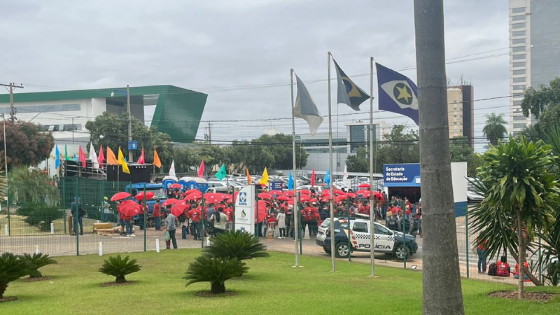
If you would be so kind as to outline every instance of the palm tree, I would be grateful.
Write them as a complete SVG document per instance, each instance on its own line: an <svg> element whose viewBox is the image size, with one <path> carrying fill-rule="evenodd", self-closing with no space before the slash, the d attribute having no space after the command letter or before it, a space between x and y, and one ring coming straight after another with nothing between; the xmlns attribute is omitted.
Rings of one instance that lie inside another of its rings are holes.
<svg viewBox="0 0 560 315"><path fill-rule="evenodd" d="M475 231L481 231L481 237L489 241L489 247L493 246L492 239L502 239L504 246L508 248L517 259L520 268L519 283L519 299L523 298L523 275L530 273L524 268L525 254L528 246L533 239L536 232L547 230L555 220L555 208L558 204L560 190L555 174L551 172L550 166L555 164L557 157L552 154L552 147L541 141L535 143L528 141L523 135L516 138L510 137L508 142L502 143L492 148L483 155L483 164L478 171L479 178L486 189L485 198L478 209L478 216L475 216ZM518 248L517 253L513 250L516 244ZM516 235L511 234L516 230Z"/></svg>
<svg viewBox="0 0 560 315"><path fill-rule="evenodd" d="M496 115L495 113L490 113L492 114L487 115L486 125L484 126L483 131L484 134L492 145L497 145L499 140L503 138L507 133L506 127L503 125L507 123L503 118L503 114Z"/></svg>

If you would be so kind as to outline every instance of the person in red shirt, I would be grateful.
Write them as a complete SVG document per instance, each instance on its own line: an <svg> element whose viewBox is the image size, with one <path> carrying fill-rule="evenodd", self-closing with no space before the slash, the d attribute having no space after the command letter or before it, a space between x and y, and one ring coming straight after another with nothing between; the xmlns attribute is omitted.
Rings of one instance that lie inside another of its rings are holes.
<svg viewBox="0 0 560 315"><path fill-rule="evenodd" d="M194 240L198 240L200 238L201 218L201 214L200 207L197 207L193 206L191 210L187 213L192 223Z"/></svg>
<svg viewBox="0 0 560 315"><path fill-rule="evenodd" d="M510 267L505 256L501 256L501 261L497 263L496 268L496 275L498 276L505 277L509 277L510 275Z"/></svg>
<svg viewBox="0 0 560 315"><path fill-rule="evenodd" d="M153 209L152 216L154 220L155 230L161 230L161 218L160 207L161 209L160 203L160 199L157 199L155 205L154 203Z"/></svg>
<svg viewBox="0 0 560 315"><path fill-rule="evenodd" d="M308 217L310 224L310 236L314 237L317 235L318 231L318 218L320 219L316 202L313 202L312 205L309 210Z"/></svg>
<svg viewBox="0 0 560 315"><path fill-rule="evenodd" d="M520 268L519 267L519 263L516 263L515 271L514 276L517 279L519 279ZM524 264L525 268L525 270L529 271L529 265L526 260L523 264ZM525 273L523 277L524 281L529 282L531 281Z"/></svg>

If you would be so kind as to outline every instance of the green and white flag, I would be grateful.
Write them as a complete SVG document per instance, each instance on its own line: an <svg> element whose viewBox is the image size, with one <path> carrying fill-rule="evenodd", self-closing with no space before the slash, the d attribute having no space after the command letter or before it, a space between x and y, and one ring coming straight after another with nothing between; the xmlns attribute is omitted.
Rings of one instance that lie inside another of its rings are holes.
<svg viewBox="0 0 560 315"><path fill-rule="evenodd" d="M224 179L227 175L226 167L225 164L223 164L220 169L215 175L215 177L219 179L220 181Z"/></svg>

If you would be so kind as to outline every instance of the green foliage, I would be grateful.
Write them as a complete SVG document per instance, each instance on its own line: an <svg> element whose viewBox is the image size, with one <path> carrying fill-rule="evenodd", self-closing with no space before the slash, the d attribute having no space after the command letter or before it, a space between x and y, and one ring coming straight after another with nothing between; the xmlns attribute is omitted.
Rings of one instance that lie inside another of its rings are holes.
<svg viewBox="0 0 560 315"><path fill-rule="evenodd" d="M108 112L104 112L103 114L96 117L94 121L87 121L86 128L90 133L91 141L97 151L101 144L104 148L108 146L117 154L118 148L121 147L124 155L128 157L128 115L126 112L118 115ZM142 122L132 117L131 128L134 139L138 141L138 148L144 148L146 160L153 163L153 157L154 147L157 147L158 156L159 156L163 165L170 165L173 153L171 139L168 134L159 132L153 127L149 128Z"/></svg>
<svg viewBox="0 0 560 315"><path fill-rule="evenodd" d="M36 169L30 168L24 166L15 168L10 173L10 192L19 204L38 203L46 203L50 205L56 205L60 198L60 193L58 189L46 174Z"/></svg>
<svg viewBox="0 0 560 315"><path fill-rule="evenodd" d="M36 253L32 255L25 253L21 258L24 263L25 263L26 267L26 273L32 278L42 277L43 276L38 269L44 266L57 263L57 261L51 258L50 258L48 254Z"/></svg>
<svg viewBox="0 0 560 315"><path fill-rule="evenodd" d="M20 257L15 255L11 253L5 252L0 257L0 299L3 298L4 293L8 286L8 283L16 280L26 275L26 266Z"/></svg>
<svg viewBox="0 0 560 315"><path fill-rule="evenodd" d="M57 206L49 206L43 203L26 203L17 209L17 214L24 216L26 216L25 221L28 225L37 226L40 230L45 231L49 230L51 222L55 220L63 217L63 212L59 210Z"/></svg>
<svg viewBox="0 0 560 315"><path fill-rule="evenodd" d="M117 256L112 256L105 260L103 265L99 270L99 272L116 277L115 282L120 283L128 282L126 281L125 276L132 273L137 272L141 270L140 265L138 265L136 259L131 259L128 255L123 259L119 253Z"/></svg>
<svg viewBox="0 0 560 315"><path fill-rule="evenodd" d="M187 280L187 286L194 283L201 282L211 282L211 292L215 294L225 293L225 281L235 277L240 277L249 270L245 263L234 258L202 256L195 259L195 261L190 264L186 273L183 278Z"/></svg>
<svg viewBox="0 0 560 315"><path fill-rule="evenodd" d="M366 147L359 147L357 151L356 155L349 155L346 161L347 169L350 172L369 172L369 164L367 151Z"/></svg>
<svg viewBox="0 0 560 315"><path fill-rule="evenodd" d="M560 263L559 261L555 261L548 264L546 270L547 271L545 275L544 274L545 279L549 281L551 285L556 286L560 283Z"/></svg>
<svg viewBox="0 0 560 315"><path fill-rule="evenodd" d="M537 119L546 111L549 106L560 104L560 78L556 78L550 82L550 86L542 86L538 91L531 87L530 87L525 91L525 95L521 106L524 114L527 118L531 113Z"/></svg>
<svg viewBox="0 0 560 315"><path fill-rule="evenodd" d="M266 246L259 242L258 238L248 233L237 230L238 231L228 231L216 235L211 238L212 244L204 248L205 254L211 257L234 258L241 260L250 259L260 257L269 257L269 253L266 250Z"/></svg>
<svg viewBox="0 0 560 315"><path fill-rule="evenodd" d="M486 124L483 128L483 132L489 142L493 145L497 145L500 140L506 136L507 132L506 128L504 125L508 123L504 119L502 114L498 115L492 113L487 116Z"/></svg>
<svg viewBox="0 0 560 315"><path fill-rule="evenodd" d="M40 125L22 121L15 123L6 120L6 142L8 169L20 166L36 166L42 161L46 160L49 156L54 146L54 140L51 132L43 132ZM0 128L0 165L4 166L4 141L3 128Z"/></svg>

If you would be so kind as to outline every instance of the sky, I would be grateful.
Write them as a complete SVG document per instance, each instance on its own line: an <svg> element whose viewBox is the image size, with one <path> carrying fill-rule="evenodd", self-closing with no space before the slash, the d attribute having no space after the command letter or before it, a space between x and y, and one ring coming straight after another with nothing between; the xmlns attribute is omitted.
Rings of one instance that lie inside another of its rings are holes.
<svg viewBox="0 0 560 315"><path fill-rule="evenodd" d="M15 92L31 92L167 84L209 94L197 137L202 141L210 123L214 143L227 143L235 139L253 139L273 129L283 133L291 133L291 119L290 68L304 81L321 114L328 114L328 51L332 53L340 66L363 90L370 91L370 57L416 81L416 67L413 1L352 0L348 1L316 0L280 0L144 1L62 1L0 0L0 40L4 49L0 49L0 83L21 82L25 88ZM508 42L508 2L504 0L445 0L444 4L446 63L447 80L453 85L465 82L473 84L475 103L475 142L478 152L486 144L481 131L488 113L495 112L509 119ZM360 112L355 112L347 106L336 104L336 82L331 80L333 128L343 129L345 123L369 119L369 102L362 103ZM374 122L415 126L411 119L396 114L377 111L377 83L374 76ZM306 121L296 118L296 133L309 133ZM318 131L328 131L328 122L326 118ZM331 78L335 79L335 70L331 67Z"/></svg>

